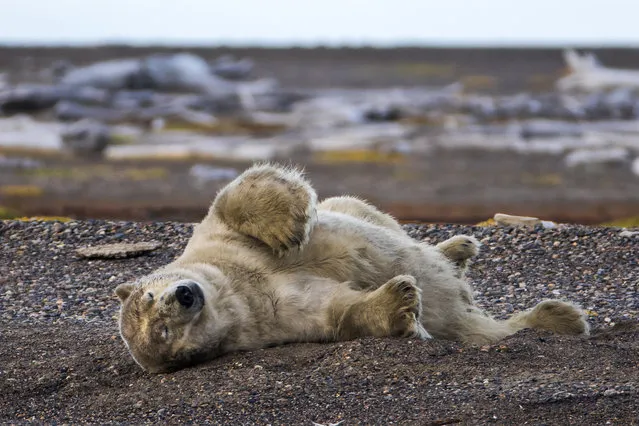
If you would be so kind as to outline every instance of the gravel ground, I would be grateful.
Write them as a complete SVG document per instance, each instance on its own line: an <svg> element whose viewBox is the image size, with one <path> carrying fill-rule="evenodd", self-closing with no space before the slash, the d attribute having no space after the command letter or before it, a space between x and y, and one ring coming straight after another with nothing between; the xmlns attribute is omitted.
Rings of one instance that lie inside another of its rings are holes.
<svg viewBox="0 0 639 426"><path fill-rule="evenodd" d="M0 423L113 423L298 424L327 423L356 424L539 424L620 425L639 424L639 236L621 237L619 229L572 226L536 230L448 225L405 226L411 236L434 243L460 233L474 234L484 245L469 273L478 303L500 318L547 298L566 298L579 303L588 311L594 334L590 338L554 336L527 330L492 346L474 347L439 341L419 342L397 339L364 339L338 344L300 344L226 356L197 367L163 375L147 375L133 363L117 333L117 301L113 294L114 287L168 262L180 253L191 233L192 224L143 222L139 223L86 220L69 222L0 222L0 360ZM145 255L128 259L81 259L74 250L95 243L158 241L163 246Z"/></svg>

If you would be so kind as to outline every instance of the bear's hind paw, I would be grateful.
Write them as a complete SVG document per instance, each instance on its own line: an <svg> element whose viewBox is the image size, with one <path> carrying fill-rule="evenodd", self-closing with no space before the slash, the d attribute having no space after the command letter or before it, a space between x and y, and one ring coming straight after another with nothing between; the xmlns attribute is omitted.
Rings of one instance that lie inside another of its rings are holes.
<svg viewBox="0 0 639 426"><path fill-rule="evenodd" d="M481 244L480 244L478 240L472 236L462 235L457 235L446 240L440 243L436 246L442 253L452 261L457 263L465 261L477 255Z"/></svg>
<svg viewBox="0 0 639 426"><path fill-rule="evenodd" d="M416 284L415 278L409 275L401 275L393 278L380 288L392 300L387 305L391 310L390 314L393 325L392 329L394 335L405 337L410 337L424 339L430 338L429 333L425 330L420 321L422 308L421 299L421 290Z"/></svg>

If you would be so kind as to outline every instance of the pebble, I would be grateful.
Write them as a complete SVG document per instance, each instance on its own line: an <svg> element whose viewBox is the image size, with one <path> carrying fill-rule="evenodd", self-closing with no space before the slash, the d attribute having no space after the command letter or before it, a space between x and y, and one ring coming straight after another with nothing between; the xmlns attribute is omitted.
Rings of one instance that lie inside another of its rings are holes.
<svg viewBox="0 0 639 426"><path fill-rule="evenodd" d="M132 280L170 262L181 253L192 233L193 224L170 222L131 222L91 220L66 222L28 221L4 221L0 257L0 323L51 323L103 321L113 324L120 306L112 293L118 284ZM608 326L623 320L639 318L639 238L622 238L618 228L589 227L574 225L562 225L554 229L483 227L441 224L424 226L408 225L403 227L412 238L434 244L458 234L472 234L483 243L479 254L469 268L467 277L473 289L476 303L498 318L507 318L514 312L529 308L545 298L560 298L574 301L589 312L589 321L594 325ZM155 240L162 247L139 257L118 259L82 259L75 254L79 247Z"/></svg>

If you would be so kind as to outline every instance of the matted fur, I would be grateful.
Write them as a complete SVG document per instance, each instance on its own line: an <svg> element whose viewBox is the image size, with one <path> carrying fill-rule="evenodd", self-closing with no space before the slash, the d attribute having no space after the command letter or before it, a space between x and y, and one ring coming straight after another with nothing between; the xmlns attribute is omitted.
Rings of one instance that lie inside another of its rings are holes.
<svg viewBox="0 0 639 426"><path fill-rule="evenodd" d="M121 301L120 332L133 358L147 371L158 372L179 368L230 352L255 349L292 342L330 342L368 336L396 336L426 339L431 337L477 344L492 343L527 326L567 334L587 334L588 328L584 313L569 302L546 301L505 321L494 320L474 304L471 289L462 276L469 259L477 253L480 244L471 236L457 236L436 246L415 241L406 234L395 220L362 200L351 197L330 198L318 204L316 192L297 169L261 164L250 168L219 192L204 220L197 225L183 253L173 262L134 283L117 286L116 293Z"/></svg>

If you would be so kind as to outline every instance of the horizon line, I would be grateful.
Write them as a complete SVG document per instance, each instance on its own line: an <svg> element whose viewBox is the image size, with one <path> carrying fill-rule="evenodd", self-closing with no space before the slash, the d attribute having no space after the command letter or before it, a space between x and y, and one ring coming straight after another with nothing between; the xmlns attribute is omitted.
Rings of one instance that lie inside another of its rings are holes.
<svg viewBox="0 0 639 426"><path fill-rule="evenodd" d="M321 41L306 42L294 41L289 42L237 41L221 40L217 41L205 40L164 40L154 39L138 40L116 39L101 39L81 41L55 40L51 41L29 40L0 40L0 47L57 48L109 47L116 46L139 48L151 47L174 48L210 48L267 49L333 49L364 48L383 49L406 48L515 48L523 49L548 48L558 49L583 48L595 49L600 48L639 49L639 41L599 41L595 40L569 41L520 41L486 40L462 41L458 40L420 41L415 40L354 42L350 41L339 42Z"/></svg>

